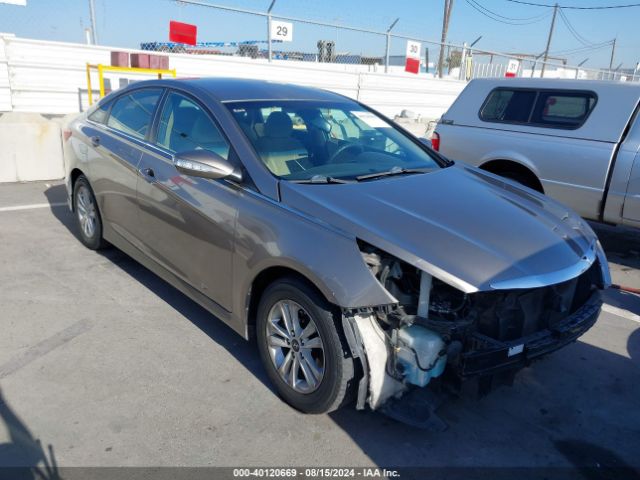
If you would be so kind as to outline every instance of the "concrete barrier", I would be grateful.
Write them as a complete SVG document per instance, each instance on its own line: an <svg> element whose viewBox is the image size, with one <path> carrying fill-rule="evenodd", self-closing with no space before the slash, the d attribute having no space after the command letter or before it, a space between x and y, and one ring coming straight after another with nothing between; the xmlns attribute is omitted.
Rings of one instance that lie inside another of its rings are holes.
<svg viewBox="0 0 640 480"><path fill-rule="evenodd" d="M65 175L62 145L62 128L59 121L49 120L39 114L10 112L0 115L0 182L30 181L60 179Z"/></svg>

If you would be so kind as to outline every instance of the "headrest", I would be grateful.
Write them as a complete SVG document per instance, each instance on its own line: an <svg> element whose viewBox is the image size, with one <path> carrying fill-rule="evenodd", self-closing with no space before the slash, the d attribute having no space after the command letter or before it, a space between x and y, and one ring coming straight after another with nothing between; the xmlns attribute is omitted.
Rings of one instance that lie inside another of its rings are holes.
<svg viewBox="0 0 640 480"><path fill-rule="evenodd" d="M279 111L274 111L269 116L265 124L265 136L273 138L285 138L291 136L293 128L292 120L285 112Z"/></svg>

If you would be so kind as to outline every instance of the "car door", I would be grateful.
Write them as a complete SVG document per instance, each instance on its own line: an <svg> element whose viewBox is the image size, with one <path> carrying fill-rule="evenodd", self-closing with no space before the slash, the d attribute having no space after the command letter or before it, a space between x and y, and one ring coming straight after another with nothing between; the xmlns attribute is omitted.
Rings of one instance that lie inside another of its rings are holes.
<svg viewBox="0 0 640 480"><path fill-rule="evenodd" d="M208 111L195 99L171 90L166 96L158 116L154 142L155 148L147 148L141 159L137 189L143 245L146 254L159 264L213 300L227 310L231 310L231 281L238 189L229 181L198 178L180 174L173 165L173 156L181 152L202 149L210 150L227 159L235 156L226 139Z"/></svg>
<svg viewBox="0 0 640 480"><path fill-rule="evenodd" d="M136 191L138 165L142 154L141 148L149 133L154 111L163 91L157 88L146 88L125 93L110 102L107 108L98 109L89 119L83 130L89 141L88 162L90 166L90 179L99 205L107 237L114 232L135 244L139 237Z"/></svg>
<svg viewBox="0 0 640 480"><path fill-rule="evenodd" d="M615 165L615 171L626 172L629 168L628 179L626 189L622 214L623 222L636 226L640 226L640 117L637 112L625 140L621 146ZM612 191L614 186L612 181Z"/></svg>

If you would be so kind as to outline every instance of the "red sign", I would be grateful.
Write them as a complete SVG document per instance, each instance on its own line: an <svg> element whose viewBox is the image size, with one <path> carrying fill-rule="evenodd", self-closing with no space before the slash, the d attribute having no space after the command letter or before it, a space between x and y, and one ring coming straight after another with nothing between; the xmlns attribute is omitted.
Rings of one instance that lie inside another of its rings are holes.
<svg viewBox="0 0 640 480"><path fill-rule="evenodd" d="M192 45L196 45L197 33L197 26L195 25L188 24L175 21L170 21L170 29L169 40L172 42L185 44Z"/></svg>
<svg viewBox="0 0 640 480"><path fill-rule="evenodd" d="M420 65L420 60L416 58L411 58L408 57L406 58L405 71L408 72L416 74L419 73Z"/></svg>

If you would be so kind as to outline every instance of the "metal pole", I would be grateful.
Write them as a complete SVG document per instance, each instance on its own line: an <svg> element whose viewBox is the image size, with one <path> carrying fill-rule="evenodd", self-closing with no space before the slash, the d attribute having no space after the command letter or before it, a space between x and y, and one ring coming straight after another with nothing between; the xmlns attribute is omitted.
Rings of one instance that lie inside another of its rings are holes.
<svg viewBox="0 0 640 480"><path fill-rule="evenodd" d="M459 80L466 80L466 65L467 47L467 43L465 42L464 41L461 55L461 59L459 75Z"/></svg>
<svg viewBox="0 0 640 480"><path fill-rule="evenodd" d="M454 0L444 0L444 4L443 25L441 37L441 46L439 58L438 63L438 74L441 79L443 76L444 51L447 35L450 15L453 5Z"/></svg>
<svg viewBox="0 0 640 480"><path fill-rule="evenodd" d="M546 47L545 49L543 62L541 72L541 77L543 79L546 67L546 63L548 59L548 54L550 46L555 25L555 23L558 7L557 2L554 7L553 13L552 20L548 36Z"/></svg>
<svg viewBox="0 0 640 480"><path fill-rule="evenodd" d="M268 48L268 61L271 62L272 60L272 32L271 34L272 26L272 19L271 12L275 4L276 0L272 0L272 1L267 11L267 26L268 30L267 34Z"/></svg>
<svg viewBox="0 0 640 480"><path fill-rule="evenodd" d="M611 70L613 65L614 60L615 50L617 38L614 38L613 42L612 43L612 48L611 55L610 59L609 70Z"/></svg>
<svg viewBox="0 0 640 480"><path fill-rule="evenodd" d="M543 55L544 55L544 52L539 55L535 57L534 58L533 64L532 67L531 78L534 78L534 74L538 59Z"/></svg>
<svg viewBox="0 0 640 480"><path fill-rule="evenodd" d="M86 63L86 68L87 82L88 98L89 106L93 105L93 99L92 86L91 77L90 64Z"/></svg>
<svg viewBox="0 0 640 480"><path fill-rule="evenodd" d="M268 61L271 62L272 60L272 46L271 29L272 19L271 15L267 15L267 25L268 33L267 31L268 55Z"/></svg>
<svg viewBox="0 0 640 480"><path fill-rule="evenodd" d="M391 33L387 32L386 37L385 58L385 70L384 68L385 73L388 73L389 62L390 42L390 34Z"/></svg>
<svg viewBox="0 0 640 480"><path fill-rule="evenodd" d="M399 20L399 18L396 18L392 24L389 27L386 32L386 37L385 60L385 73L388 73L389 62L390 48L391 35L390 33L391 31Z"/></svg>
<svg viewBox="0 0 640 480"><path fill-rule="evenodd" d="M92 41L94 45L98 45L97 25L95 13L95 0L89 0L90 16L92 37Z"/></svg>

